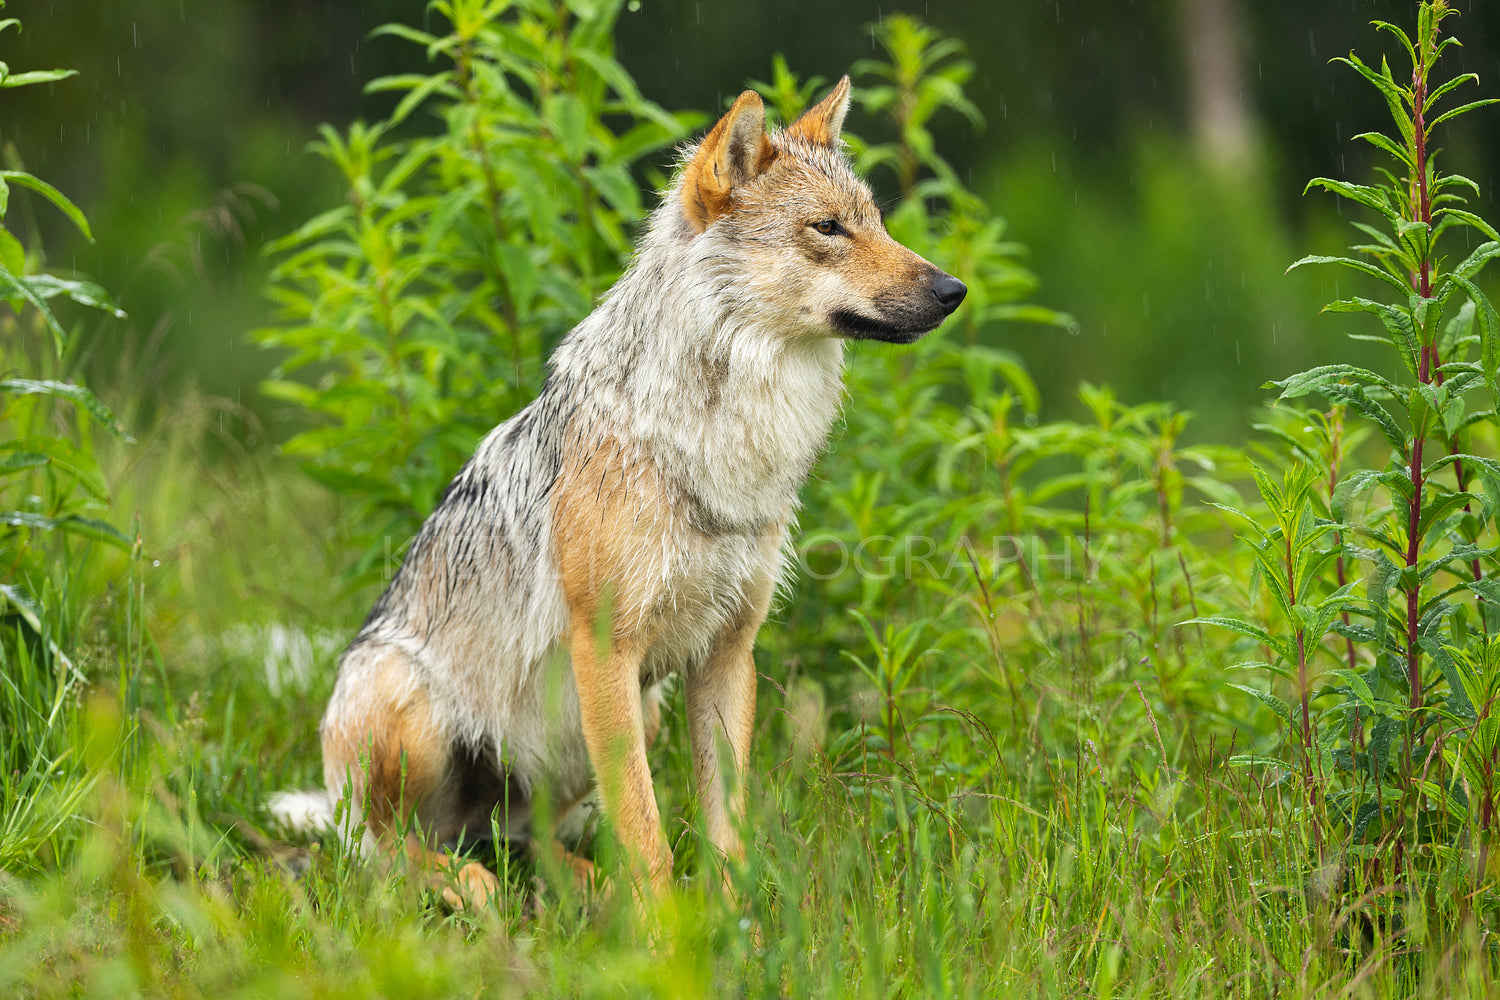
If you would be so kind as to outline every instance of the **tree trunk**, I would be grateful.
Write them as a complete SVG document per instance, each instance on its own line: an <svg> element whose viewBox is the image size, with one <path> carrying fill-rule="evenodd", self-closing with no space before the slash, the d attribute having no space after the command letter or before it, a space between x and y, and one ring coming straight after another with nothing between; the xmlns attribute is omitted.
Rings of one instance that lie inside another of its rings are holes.
<svg viewBox="0 0 1500 1000"><path fill-rule="evenodd" d="M1192 133L1202 156L1209 162L1221 167L1246 166L1254 151L1253 113L1245 88L1237 0L1178 0L1183 44L1185 48L1189 110Z"/></svg>

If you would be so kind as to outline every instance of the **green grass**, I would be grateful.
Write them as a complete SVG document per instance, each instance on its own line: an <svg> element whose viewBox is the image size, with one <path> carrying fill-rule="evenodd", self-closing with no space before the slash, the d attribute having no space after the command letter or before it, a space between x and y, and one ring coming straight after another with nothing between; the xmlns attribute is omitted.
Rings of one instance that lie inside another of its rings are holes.
<svg viewBox="0 0 1500 1000"><path fill-rule="evenodd" d="M209 408L120 452L124 509L154 483L142 557L146 645L95 643L89 696L73 689L52 746L72 760L71 783L7 794L5 807L68 816L82 793L82 815L0 880L0 994L11 996L577 996L581 997L1420 996L1480 995L1496 970L1491 887L1418 890L1343 864L1274 772L1225 767L1228 753L1276 746L1271 716L1222 684L1227 641L1212 632L1154 656L1134 600L1166 606L1184 571L1165 557L1133 585L1074 579L1075 599L1046 603L1001 582L984 605L973 582L887 581L877 603L927 612L915 672L898 693L840 659L844 650L878 665L886 639L826 602L858 579L802 580L760 642L761 698L747 825L748 856L731 902L703 889L679 696L652 759L681 881L653 942L618 901L588 906L521 869L492 913L446 913L425 881L394 867L352 862L328 842L305 854L268 831L262 803L272 789L310 784L318 773L316 722L331 684L336 644L356 628L366 595L337 593L336 507L281 462L253 451L201 465L195 457L217 414ZM1195 601L1212 601L1235 591L1231 546L1194 574ZM45 706L56 682L13 665L6 674ZM1002 655L993 654L985 618L995 621Z"/></svg>

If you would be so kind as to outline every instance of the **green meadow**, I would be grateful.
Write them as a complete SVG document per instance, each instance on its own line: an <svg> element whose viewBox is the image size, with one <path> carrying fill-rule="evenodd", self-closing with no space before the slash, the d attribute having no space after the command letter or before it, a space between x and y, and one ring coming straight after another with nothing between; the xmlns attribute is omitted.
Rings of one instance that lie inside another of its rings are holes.
<svg viewBox="0 0 1500 1000"><path fill-rule="evenodd" d="M1485 268L1500 252L1488 180L1450 172L1444 138L1456 124L1495 115L1496 80L1461 68L1467 16L1429 0L1373 26L1356 3L1357 50L1321 68L1319 87L1359 93L1384 118L1348 145L1350 175L1299 179L1288 189L1161 139L1139 145L1155 208L1132 222L1095 187L1077 209L1042 184L1036 155L991 183L955 166L955 123L981 126L979 52L921 18L885 12L851 74L850 155L882 194L891 235L968 283L969 299L941 330L909 348L852 345L843 418L804 492L789 581L757 643L758 710L744 830L748 856L721 891L693 797L682 688L673 688L651 762L677 880L670 896L644 924L625 892L582 894L561 872L488 840L470 848L507 886L490 908L453 911L425 872L276 827L265 807L273 792L322 783L317 729L339 658L418 527L481 436L536 395L549 351L619 276L675 154L724 109L671 109L645 95L617 51L624 2L439 0L370 39L411 49L417 68L360 80L382 115L310 130L298 214L243 270L263 311L225 334L262 377L239 399L216 393L211 360L196 380L168 372L171 322L121 309L143 278L83 274L42 247L38 216L100 246L111 240L8 132L0 182L0 745L0 997L1446 998L1494 993L1500 933L1500 531L1500 324ZM1139 358L1131 387L1197 346L1127 340L1151 307L1100 324L1100 303L1131 257L1154 260L1196 298L1206 260L1273 277L1235 291L1233 309L1279 331L1271 382L1226 364L1204 383L1237 402L1240 425L1203 427L1184 406L1028 365L1020 340L1049 337L1056 357ZM199 308L272 196L248 180L193 216L149 258ZM832 85L768 55L755 81L773 118L787 122ZM0 97L70 87L72 69L34 68L6 20ZM1047 274L1007 226L1008 208L1051 229L1067 273ZM1304 186L1329 214L1296 234L1269 217ZM596 818L583 845L615 884L623 877L607 822ZM1193 222L1200 206L1229 206L1222 231Z"/></svg>

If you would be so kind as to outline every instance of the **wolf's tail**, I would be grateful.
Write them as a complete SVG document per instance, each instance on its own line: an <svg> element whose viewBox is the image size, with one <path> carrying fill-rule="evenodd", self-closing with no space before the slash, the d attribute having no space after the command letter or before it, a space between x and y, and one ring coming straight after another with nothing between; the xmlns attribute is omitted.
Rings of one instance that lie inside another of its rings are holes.
<svg viewBox="0 0 1500 1000"><path fill-rule="evenodd" d="M345 850L360 854L374 846L375 841L367 826L363 812L347 798L342 798L324 789L281 791L271 796L267 803L268 810L278 825L287 832L310 836L333 834Z"/></svg>
<svg viewBox="0 0 1500 1000"><path fill-rule="evenodd" d="M283 827L292 832L307 834L338 830L338 824L334 799L325 789L276 792L268 801L267 808L275 820Z"/></svg>

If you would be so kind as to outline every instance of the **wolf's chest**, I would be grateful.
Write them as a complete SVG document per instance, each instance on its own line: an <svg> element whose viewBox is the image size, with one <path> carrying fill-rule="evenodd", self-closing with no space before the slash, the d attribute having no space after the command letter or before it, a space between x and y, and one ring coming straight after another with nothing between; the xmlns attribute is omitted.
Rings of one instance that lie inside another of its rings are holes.
<svg viewBox="0 0 1500 1000"><path fill-rule="evenodd" d="M756 534L732 534L710 537L691 529L668 542L669 551L657 569L660 582L645 610L645 630L653 638L642 668L643 681L654 682L671 673L691 668L708 656L725 631L738 626L753 610L753 595L780 579L785 528L779 522Z"/></svg>
<svg viewBox="0 0 1500 1000"><path fill-rule="evenodd" d="M645 405L632 410L628 433L682 489L683 508L696 527L708 535L758 532L796 507L798 492L822 449L841 401L840 350L836 341L783 350L772 361L734 363L711 397L696 404L668 408ZM644 394L654 401L663 397Z"/></svg>

